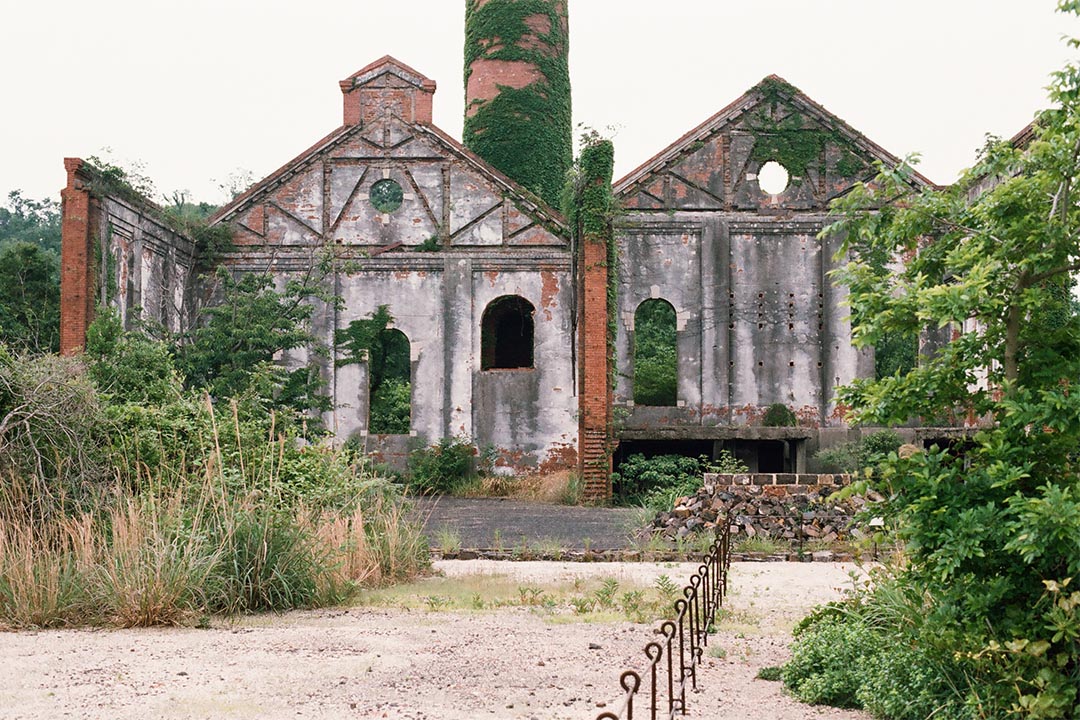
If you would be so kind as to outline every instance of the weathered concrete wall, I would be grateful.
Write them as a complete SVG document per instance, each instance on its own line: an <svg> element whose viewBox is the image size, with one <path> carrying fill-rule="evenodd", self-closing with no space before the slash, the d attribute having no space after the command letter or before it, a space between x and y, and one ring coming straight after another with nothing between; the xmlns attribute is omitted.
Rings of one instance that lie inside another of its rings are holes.
<svg viewBox="0 0 1080 720"><path fill-rule="evenodd" d="M300 350L281 359L292 367L316 361L326 378L336 408L323 419L343 439L359 437L389 460L401 460L408 445L430 444L444 437L466 437L498 451L501 464L516 471L546 465L573 466L577 433L573 361L574 294L567 230L561 220L433 126L422 112L403 119L403 108L423 107L434 84L388 57L341 83L346 94L345 125L227 207L218 218L234 227L237 250L222 259L234 272L273 271L283 283L290 272L302 272L323 255L332 254L334 269L324 281L343 301L341 309L318 307L313 320L313 331L330 348L335 332L387 305L395 327L409 339L412 365L412 438L368 437L367 367L363 364L343 366ZM488 303L506 294L522 297L534 306L534 368L514 370L481 370L481 320Z"/></svg>
<svg viewBox="0 0 1080 720"><path fill-rule="evenodd" d="M661 297L676 308L679 368L677 408L634 407L626 427L656 424L756 424L764 408L776 402L790 406L805 425L820 426L833 422L834 388L867 371L853 347L842 293L830 284L826 274L835 266L831 252L814 237L828 221L825 217L805 217L789 220L731 215L709 216L702 213L678 213L675 218L659 220L654 216L627 215L620 233L617 403L632 408L634 312L644 300Z"/></svg>
<svg viewBox="0 0 1080 720"><path fill-rule="evenodd" d="M872 161L891 157L778 78L770 78L615 185L625 211L619 226L618 374L615 401L626 410L626 430L758 425L767 406L780 402L794 410L802 427L819 428L843 423L836 409L836 387L873 373L872 354L853 349L844 289L833 286L828 273L844 260L835 258L840 241L817 237L830 222L827 202L872 173ZM634 314L641 302L656 297L672 303L677 313L678 383L676 407L633 407ZM758 174L768 161L790 166L788 185L773 195L761 189Z"/></svg>
<svg viewBox="0 0 1080 720"><path fill-rule="evenodd" d="M182 331L190 317L190 292L195 264L195 246L191 240L172 227L159 207L131 193L110 189L93 168L78 159L69 159L64 162L68 172L68 185L64 192L62 296L62 352L72 352L84 347L86 330L96 306L109 305L117 310L125 327L131 328L142 322L159 323L170 331Z"/></svg>

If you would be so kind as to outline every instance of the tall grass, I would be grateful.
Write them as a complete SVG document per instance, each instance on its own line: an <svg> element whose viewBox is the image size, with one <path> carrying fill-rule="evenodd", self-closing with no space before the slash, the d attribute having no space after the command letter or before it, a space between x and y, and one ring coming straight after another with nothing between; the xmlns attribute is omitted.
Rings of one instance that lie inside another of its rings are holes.
<svg viewBox="0 0 1080 720"><path fill-rule="evenodd" d="M340 474L339 481L352 495L337 489L334 503L306 504L275 472L284 456L280 439L270 437L264 447L239 448L233 457L223 456L216 441L202 463L164 462L156 476L130 478L118 469L116 483L74 507L53 491L59 485L13 474L0 478L0 626L15 628L84 625L136 626L185 624L209 614L291 609L337 603L350 599L360 586L411 578L427 565L427 547L419 526L405 517L399 494L329 449L313 449L303 460ZM201 468L199 476L191 470L177 471L178 467ZM252 473L253 463L269 470Z"/></svg>

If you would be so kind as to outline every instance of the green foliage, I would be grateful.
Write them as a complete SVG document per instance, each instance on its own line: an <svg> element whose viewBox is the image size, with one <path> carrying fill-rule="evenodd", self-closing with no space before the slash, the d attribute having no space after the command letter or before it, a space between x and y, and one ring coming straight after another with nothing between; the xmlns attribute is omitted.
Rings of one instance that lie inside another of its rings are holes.
<svg viewBox="0 0 1080 720"><path fill-rule="evenodd" d="M847 141L839 132L817 127L807 121L797 112L791 112L778 121L774 119L775 107L788 103L797 90L783 81L769 78L759 86L764 100L762 108L751 114L748 124L756 140L750 158L759 163L775 161L782 165L790 174L793 180L805 178L808 167L820 164L825 149L829 144L839 146L844 152L837 164L837 171L844 175L852 176L867 167L854 152Z"/></svg>
<svg viewBox="0 0 1080 720"><path fill-rule="evenodd" d="M767 666L759 669L754 678L769 681L778 681L782 680L782 667L778 666Z"/></svg>
<svg viewBox="0 0 1080 720"><path fill-rule="evenodd" d="M54 513L56 503L63 501L78 506L101 485L108 473L108 461L103 452L107 426L106 417L93 387L80 372L76 360L50 355L15 355L0 343L0 489L17 477L37 477L50 483L63 483L52 491L28 499L33 506L33 517Z"/></svg>
<svg viewBox="0 0 1080 720"><path fill-rule="evenodd" d="M308 326L314 308L311 301L335 302L320 285L321 278L312 276L320 270L317 263L313 275L288 280L281 292L275 289L273 276L266 274L246 274L235 279L225 268L219 268L217 276L221 286L221 301L201 310L199 324L186 334L176 352L176 364L189 387L205 389L217 399L246 395L257 398L268 407L289 408L299 411L328 409L328 400L321 392L322 382L315 367L303 368L288 372L273 363L277 353L303 347L318 347L317 340L311 333Z"/></svg>
<svg viewBox="0 0 1080 720"><path fill-rule="evenodd" d="M785 684L798 699L811 704L825 704L846 708L861 707L856 697L860 686L858 670L878 653L880 640L864 624L856 622L844 622L838 619L827 618L804 630L792 647L792 658L784 667L782 674Z"/></svg>
<svg viewBox="0 0 1080 720"><path fill-rule="evenodd" d="M465 83L467 87L472 65L478 59L527 62L540 72L537 80L522 88L500 87L496 98L467 108L463 136L466 146L511 178L552 205L557 204L572 158L571 94L567 54L568 36L554 0L490 0L481 6L478 0L469 0L466 6ZM547 32L534 34L525 20L536 16L547 19Z"/></svg>
<svg viewBox="0 0 1080 720"><path fill-rule="evenodd" d="M61 217L59 204L51 198L39 200L24 198L19 190L9 191L7 202L8 207L0 207L0 249L9 244L26 243L37 246L58 261L61 250Z"/></svg>
<svg viewBox="0 0 1080 720"><path fill-rule="evenodd" d="M437 252L443 249L438 235L432 235L417 246L415 247L415 251L420 252Z"/></svg>
<svg viewBox="0 0 1080 720"><path fill-rule="evenodd" d="M833 230L842 234L851 260L835 278L849 287L856 344L874 345L887 333L913 333L924 327L965 331L905 373L855 383L841 393L859 423L889 425L917 417L948 420L971 415L986 421L959 457L939 449L880 462L867 484L887 499L875 509L896 532L908 562L895 577L909 610L903 623L883 623L880 630L891 655L887 667L898 672L907 666L912 687L935 682L956 688L952 694L933 693L946 709L934 717L1071 718L1080 696L1080 624L1070 585L1080 574L1080 476L1075 449L1080 443L1080 394L1073 388L1080 373L1080 320L1070 299L1071 275L1080 265L1080 227L1075 200L1080 158L1080 68L1072 64L1055 75L1049 91L1053 107L1040 115L1032 142L1024 149L991 140L974 168L953 187L912 192L910 167L883 168L873 184L857 187L835 206L842 218ZM867 677L861 682L886 703L885 681ZM876 613L889 605L878 592L866 599L867 612ZM887 270L875 257L905 257L902 268ZM927 654L934 663L918 664L919 653ZM1077 12L1077 3L1061 3L1062 9Z"/></svg>
<svg viewBox="0 0 1080 720"><path fill-rule="evenodd" d="M409 434L412 400L411 382L392 377L381 384L377 393L372 394L369 418L369 432L375 434Z"/></svg>
<svg viewBox="0 0 1080 720"><path fill-rule="evenodd" d="M609 357L615 358L616 325L618 290L618 255L612 224L615 209L611 186L614 163L614 147L611 141L603 139L595 132L585 132L582 137L582 150L575 166L569 174L563 191L562 202L572 233L579 243L598 242L604 243L607 272L607 307L608 311L607 342ZM609 362L609 386L615 387L615 362Z"/></svg>
<svg viewBox="0 0 1080 720"><path fill-rule="evenodd" d="M410 487L422 493L445 493L451 491L455 486L471 477L474 471L474 459L478 453L474 444L466 438L441 438L435 445L415 450L410 454L409 461L410 476L409 481Z"/></svg>
<svg viewBox="0 0 1080 720"><path fill-rule="evenodd" d="M18 350L37 352L54 352L59 350L59 261L57 256L39 245L23 241L6 242L0 236L0 341Z"/></svg>
<svg viewBox="0 0 1080 720"><path fill-rule="evenodd" d="M782 403L774 403L767 408L762 418L762 425L766 427L793 427L797 425L797 418L794 412L786 405Z"/></svg>
<svg viewBox="0 0 1080 720"><path fill-rule="evenodd" d="M366 361L369 375L370 408L369 417L369 432L377 434L408 434L410 430L411 406L411 359L409 341L404 334L388 327L393 320L387 305L381 305L369 318L352 321L346 329L337 331L335 341L343 356L337 363L343 365Z"/></svg>
<svg viewBox="0 0 1080 720"><path fill-rule="evenodd" d="M660 406L675 406L677 399L678 358L675 309L664 300L646 300L639 306L635 315L634 332L634 403L639 405Z"/></svg>
<svg viewBox="0 0 1080 720"><path fill-rule="evenodd" d="M702 486L704 472L733 473L747 472L748 468L725 450L716 461L679 455L663 455L647 458L642 454L634 454L622 461L617 472L611 474L616 504L642 504L655 512L670 510L677 498L693 494Z"/></svg>
<svg viewBox="0 0 1080 720"><path fill-rule="evenodd" d="M214 267L222 254L234 249L231 226L224 224L211 224L207 221L218 210L217 206L203 202L190 202L184 193L174 193L171 199L171 204L163 211L173 227L189 237L195 244L199 268L206 269Z"/></svg>
<svg viewBox="0 0 1080 720"><path fill-rule="evenodd" d="M175 369L170 347L166 342L153 340L140 332L125 332L116 309L107 306L97 308L94 320L87 329L86 355L91 361L88 367L88 374L100 391L121 402L144 403L161 403L175 397L180 390L180 381Z"/></svg>
<svg viewBox="0 0 1080 720"><path fill-rule="evenodd" d="M821 466L823 472L854 474L885 461L891 453L896 452L902 444L900 436L893 430L882 430L862 438L857 442L841 444L833 447L820 450L814 455L815 459Z"/></svg>

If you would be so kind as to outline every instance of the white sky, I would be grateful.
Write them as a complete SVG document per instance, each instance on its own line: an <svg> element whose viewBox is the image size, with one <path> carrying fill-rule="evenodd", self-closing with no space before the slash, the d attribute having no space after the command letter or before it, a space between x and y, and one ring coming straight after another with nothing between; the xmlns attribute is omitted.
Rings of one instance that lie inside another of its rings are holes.
<svg viewBox="0 0 1080 720"><path fill-rule="evenodd" d="M141 161L161 194L186 189L194 199L221 202L219 184L240 168L262 178L342 123L339 81L383 54L391 54L437 81L434 122L455 137L461 136L464 0L90 0L0 0L4 39L0 46L4 104L0 117L0 203L11 188L33 197L56 196L64 183L63 157L111 154L113 162ZM777 73L894 154L923 153L922 171L936 182L949 182L970 163L986 132L1011 137L1044 105L1049 74L1072 56L1060 36L1080 34L1080 22L1055 12L1052 0L570 0L571 60L575 120L615 138L618 177L636 167L769 74Z"/></svg>

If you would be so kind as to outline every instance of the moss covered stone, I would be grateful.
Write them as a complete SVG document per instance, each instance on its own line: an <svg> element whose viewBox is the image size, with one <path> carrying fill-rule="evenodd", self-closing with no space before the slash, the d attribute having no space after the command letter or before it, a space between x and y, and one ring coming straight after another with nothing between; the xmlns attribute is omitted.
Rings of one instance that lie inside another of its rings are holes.
<svg viewBox="0 0 1080 720"><path fill-rule="evenodd" d="M572 158L571 92L568 65L568 37L565 19L565 0L468 0L466 8L465 80L467 88L475 63L481 59L527 63L536 69L537 79L521 88L501 87L494 98L468 99L463 136L466 146L511 178L553 205L557 204ZM536 18L547 20L539 23L529 21Z"/></svg>

